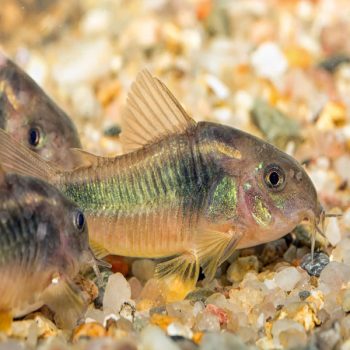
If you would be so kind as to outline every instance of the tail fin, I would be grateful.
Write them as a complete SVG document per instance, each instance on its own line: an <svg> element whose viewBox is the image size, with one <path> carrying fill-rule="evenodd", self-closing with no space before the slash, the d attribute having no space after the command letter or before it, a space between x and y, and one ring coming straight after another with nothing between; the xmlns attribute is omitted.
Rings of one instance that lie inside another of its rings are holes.
<svg viewBox="0 0 350 350"><path fill-rule="evenodd" d="M48 182L52 182L53 178L61 173L61 170L50 164L38 155L15 140L8 134L4 130L0 129L0 162L3 169L7 172L14 172L23 175L30 176L42 179Z"/></svg>

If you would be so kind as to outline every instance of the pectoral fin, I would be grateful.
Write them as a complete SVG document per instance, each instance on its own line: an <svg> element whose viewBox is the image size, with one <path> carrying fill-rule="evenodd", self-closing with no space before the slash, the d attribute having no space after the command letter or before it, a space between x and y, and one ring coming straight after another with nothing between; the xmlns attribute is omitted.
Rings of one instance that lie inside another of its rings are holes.
<svg viewBox="0 0 350 350"><path fill-rule="evenodd" d="M13 319L12 314L10 311L7 311L3 310L5 311L0 311L0 332L4 332L7 333L11 330L12 324Z"/></svg>
<svg viewBox="0 0 350 350"><path fill-rule="evenodd" d="M242 234L234 231L222 232L209 230L205 230L197 233L196 244L196 251L198 255L199 260L202 267L205 275L208 280L212 280L214 277L217 269L234 251L238 243L242 236Z"/></svg>
<svg viewBox="0 0 350 350"><path fill-rule="evenodd" d="M101 259L105 257L110 254L107 250L106 248L105 248L99 243L95 241L90 239L89 244L94 256L98 259Z"/></svg>
<svg viewBox="0 0 350 350"><path fill-rule="evenodd" d="M56 278L54 282L48 287L43 296L43 301L51 310L55 312L55 320L58 326L64 329L70 329L74 327L85 311L87 307L87 300L84 296L83 292L71 281L63 277L64 278Z"/></svg>
<svg viewBox="0 0 350 350"><path fill-rule="evenodd" d="M199 275L199 262L197 257L193 254L189 252L186 252L174 258L164 262L160 263L156 266L155 277L162 280L166 285L168 290L167 293L167 297L168 301L178 300L184 298L190 291L194 289Z"/></svg>

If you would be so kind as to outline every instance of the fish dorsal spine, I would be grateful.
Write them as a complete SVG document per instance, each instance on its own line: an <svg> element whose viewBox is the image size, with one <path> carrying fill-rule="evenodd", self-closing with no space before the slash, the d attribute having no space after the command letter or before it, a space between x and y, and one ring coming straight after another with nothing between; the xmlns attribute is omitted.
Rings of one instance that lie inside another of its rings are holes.
<svg viewBox="0 0 350 350"><path fill-rule="evenodd" d="M189 131L195 127L196 123L186 112L177 100L164 84L159 80L151 75L149 71L144 68L138 75L129 92L126 106L123 112L123 119L121 141L125 152L133 151L172 135L179 134Z"/></svg>

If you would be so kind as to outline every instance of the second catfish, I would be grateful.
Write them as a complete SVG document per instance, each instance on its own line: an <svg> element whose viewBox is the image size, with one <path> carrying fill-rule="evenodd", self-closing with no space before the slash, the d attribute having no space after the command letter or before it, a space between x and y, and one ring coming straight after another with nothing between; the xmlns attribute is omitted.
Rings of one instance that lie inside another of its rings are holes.
<svg viewBox="0 0 350 350"><path fill-rule="evenodd" d="M101 252L137 257L170 258L157 265L156 275L182 282L188 290L195 286L201 265L207 278L212 280L218 267L237 248L249 247L276 239L289 232L304 219L308 219L316 228L324 214L312 182L301 166L291 157L264 141L242 131L223 125L206 122L197 123L189 116L162 82L151 76L148 71L141 71L131 89L125 110L122 140L126 154L115 158L99 157L78 150L83 161L81 167L72 171L65 171L52 166L33 153L15 143L4 131L0 135L0 160L6 169L42 178L56 186L83 209L88 219L91 245Z"/></svg>

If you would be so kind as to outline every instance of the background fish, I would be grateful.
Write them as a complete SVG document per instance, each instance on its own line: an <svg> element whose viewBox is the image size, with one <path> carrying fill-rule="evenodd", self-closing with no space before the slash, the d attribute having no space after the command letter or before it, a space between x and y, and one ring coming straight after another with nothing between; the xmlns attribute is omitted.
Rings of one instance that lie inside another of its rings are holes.
<svg viewBox="0 0 350 350"><path fill-rule="evenodd" d="M81 147L81 145L77 131L73 123L64 111L59 108L29 76L13 62L0 53L0 127L4 129L18 141L48 160L53 162L58 163L67 168L72 168L74 165L74 160L69 151L70 148Z"/></svg>
<svg viewBox="0 0 350 350"><path fill-rule="evenodd" d="M0 159L7 168L43 178L51 182L82 207L87 216L90 232L90 240L96 251L138 257L149 257L156 258L173 256L170 260L158 264L156 272L158 277L164 277L175 282L179 281L186 291L194 287L201 265L208 279L213 278L217 267L237 248L249 247L276 239L291 231L299 222L306 218L316 225L322 212L314 186L303 168L292 158L271 145L251 135L227 126L205 122L196 123L187 114L166 87L144 70L138 77L129 94L122 137L127 154L114 158L99 157L80 151L85 165L72 172L55 169L27 150L18 146L4 133L0 133Z"/></svg>
<svg viewBox="0 0 350 350"><path fill-rule="evenodd" d="M15 174L6 174L0 168L0 316L0 326L2 330L8 326L12 316L19 316L44 304L48 305L56 314L57 322L65 327L72 325L85 309L85 300L72 281L82 266L94 260L93 256L88 247L88 235L83 213L72 202L68 200L54 187L40 180Z"/></svg>

